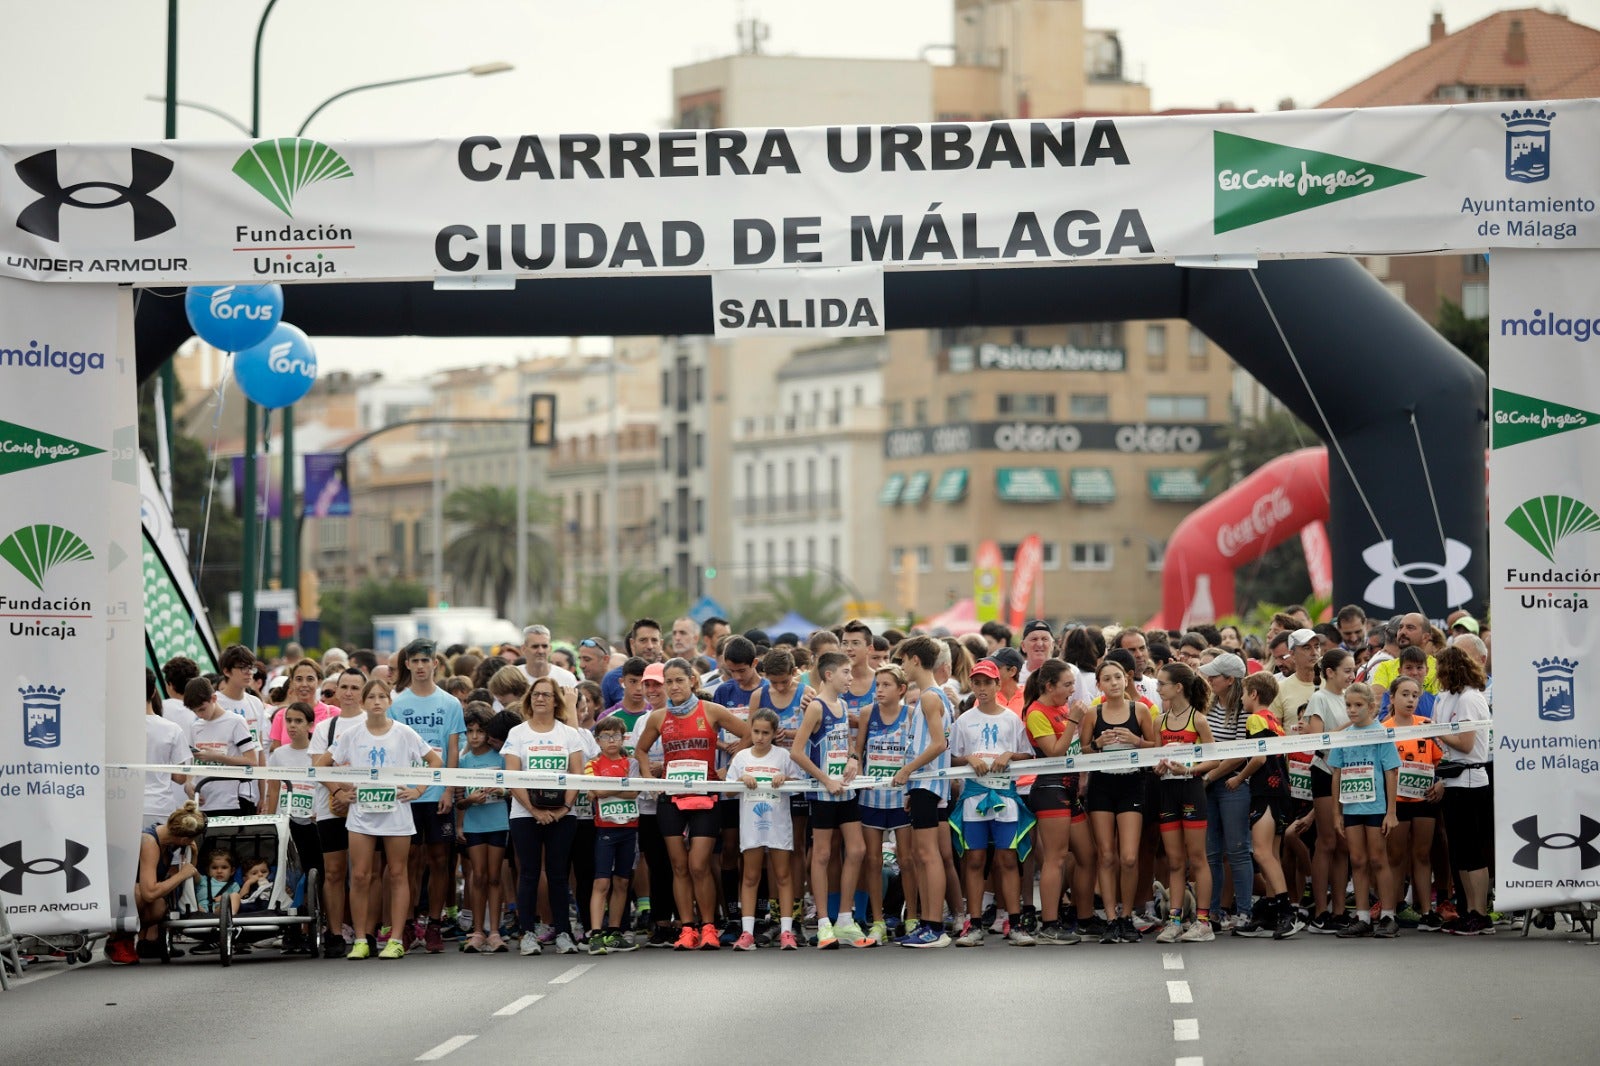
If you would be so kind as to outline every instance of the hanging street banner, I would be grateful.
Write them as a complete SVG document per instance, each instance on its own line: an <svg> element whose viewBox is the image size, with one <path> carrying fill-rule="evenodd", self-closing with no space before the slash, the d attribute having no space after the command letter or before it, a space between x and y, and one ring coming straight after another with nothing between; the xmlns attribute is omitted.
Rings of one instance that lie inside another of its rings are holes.
<svg viewBox="0 0 1600 1066"><path fill-rule="evenodd" d="M1496 906L1506 911L1600 898L1600 654L1595 651L1600 621L1600 469L1593 460L1600 443L1600 374L1592 350L1600 340L1600 300L1593 280L1600 275L1600 251L1525 252L1496 249L1492 255L1490 304L1491 484L1503 487L1490 497L1491 615L1494 630L1493 747L1496 818Z"/></svg>
<svg viewBox="0 0 1600 1066"><path fill-rule="evenodd" d="M343 453L314 453L303 455L303 492L305 517L319 518L334 517L348 517L351 513L351 502ZM239 469L242 477L242 461Z"/></svg>
<svg viewBox="0 0 1600 1066"><path fill-rule="evenodd" d="M715 272L759 268L926 268L1126 260L1176 260L1600 246L1593 175L1600 171L1600 100L1219 115L1017 120L983 123L493 135L384 143L273 139L252 142L0 145L0 274L36 280L177 284ZM22 348L18 361L57 358Z"/></svg>
<svg viewBox="0 0 1600 1066"><path fill-rule="evenodd" d="M136 630L139 623L136 442L132 420L123 418L116 390L125 389L129 413L133 405L132 352L119 352L119 318L125 306L131 342L131 296L111 286L51 288L0 278L0 491L5 502L0 523L0 622L7 637L0 645L0 903L16 933L55 933L113 927L107 857L106 740L108 718L127 716L141 738L137 631L123 634L134 653L131 670L119 680L116 700L108 699L108 615L118 570L134 578L131 602L121 604ZM17 351L49 352L47 360L23 361L10 358ZM112 520L113 503L125 501L127 518ZM133 795L143 802L136 776Z"/></svg>
<svg viewBox="0 0 1600 1066"><path fill-rule="evenodd" d="M712 275L715 337L797 335L844 337L883 335L884 329L883 269L875 266L807 269L784 268L718 271Z"/></svg>

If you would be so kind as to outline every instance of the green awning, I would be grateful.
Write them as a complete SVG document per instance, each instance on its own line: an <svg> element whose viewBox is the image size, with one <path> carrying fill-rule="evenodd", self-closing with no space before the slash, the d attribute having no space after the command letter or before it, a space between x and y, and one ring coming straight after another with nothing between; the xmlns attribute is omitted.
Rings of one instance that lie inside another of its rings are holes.
<svg viewBox="0 0 1600 1066"><path fill-rule="evenodd" d="M1072 497L1076 502L1097 504L1114 502L1116 498L1116 489L1112 472L1109 468L1099 467L1075 468L1070 471L1069 486Z"/></svg>
<svg viewBox="0 0 1600 1066"><path fill-rule="evenodd" d="M1061 482L1057 470L1043 467L1026 467L1022 468L999 468L996 472L996 481L999 498L1003 501L1028 503L1057 502L1063 498Z"/></svg>
<svg viewBox="0 0 1600 1066"><path fill-rule="evenodd" d="M879 502L884 505L894 505L899 503L901 495L906 479L904 474L898 473L891 473L886 481L880 493Z"/></svg>
<svg viewBox="0 0 1600 1066"><path fill-rule="evenodd" d="M1196 470L1184 468L1151 470L1148 475L1150 495L1154 501L1192 502L1204 499L1207 493L1207 485Z"/></svg>
<svg viewBox="0 0 1600 1066"><path fill-rule="evenodd" d="M939 502L957 502L964 498L967 487L969 473L967 468L952 468L944 472L937 483L932 496L933 500Z"/></svg>
<svg viewBox="0 0 1600 1066"><path fill-rule="evenodd" d="M904 504L915 504L921 502L927 492L931 477L930 473L926 471L916 471L908 479L900 496L900 502Z"/></svg>

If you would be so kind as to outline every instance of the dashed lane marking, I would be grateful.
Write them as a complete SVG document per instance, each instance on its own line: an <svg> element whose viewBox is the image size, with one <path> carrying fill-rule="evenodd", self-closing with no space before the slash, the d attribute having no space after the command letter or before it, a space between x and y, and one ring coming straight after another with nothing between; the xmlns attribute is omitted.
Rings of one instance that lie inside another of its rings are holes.
<svg viewBox="0 0 1600 1066"><path fill-rule="evenodd" d="M493 1017L505 1017L514 1015L544 998L542 994L529 994L515 1000L493 1013Z"/></svg>
<svg viewBox="0 0 1600 1066"><path fill-rule="evenodd" d="M1188 1004L1193 1003L1193 996L1189 983L1185 980L1172 980L1166 982L1169 1004Z"/></svg>
<svg viewBox="0 0 1600 1066"><path fill-rule="evenodd" d="M1199 1037L1199 1030L1198 1019L1192 1018L1173 1020L1173 1039L1178 1042L1197 1041Z"/></svg>
<svg viewBox="0 0 1600 1066"><path fill-rule="evenodd" d="M595 964L584 963L575 966L549 981L552 985L570 983L592 968Z"/></svg>
<svg viewBox="0 0 1600 1066"><path fill-rule="evenodd" d="M1182 955L1178 953L1163 953L1163 967L1167 970L1176 970L1180 971L1186 969Z"/></svg>
<svg viewBox="0 0 1600 1066"><path fill-rule="evenodd" d="M1199 1056L1177 1057L1173 1066L1204 1066L1204 1059Z"/></svg>
<svg viewBox="0 0 1600 1066"><path fill-rule="evenodd" d="M476 1034L472 1035L457 1035L418 1056L414 1061L422 1062L439 1060L476 1039Z"/></svg>

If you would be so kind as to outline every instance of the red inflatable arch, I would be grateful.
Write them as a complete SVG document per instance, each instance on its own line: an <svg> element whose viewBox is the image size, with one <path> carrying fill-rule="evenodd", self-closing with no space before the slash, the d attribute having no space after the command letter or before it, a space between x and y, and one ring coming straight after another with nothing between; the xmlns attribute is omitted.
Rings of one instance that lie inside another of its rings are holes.
<svg viewBox="0 0 1600 1066"><path fill-rule="evenodd" d="M1329 477L1326 450L1318 446L1287 454L1268 462L1236 485L1200 507L1179 524L1169 540L1164 560L1162 612L1152 623L1163 628L1174 626L1182 628L1236 613L1234 571L1297 533L1306 525L1329 518Z"/></svg>

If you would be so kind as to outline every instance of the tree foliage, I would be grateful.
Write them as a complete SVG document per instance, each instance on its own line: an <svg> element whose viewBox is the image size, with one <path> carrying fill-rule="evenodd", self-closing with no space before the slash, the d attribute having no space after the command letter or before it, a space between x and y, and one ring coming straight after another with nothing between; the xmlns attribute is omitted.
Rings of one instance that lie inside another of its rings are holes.
<svg viewBox="0 0 1600 1066"><path fill-rule="evenodd" d="M458 585L481 602L490 599L498 617L504 617L515 586L517 525L516 514L517 494L514 487L491 485L463 486L452 491L443 503L443 518L463 528L445 545L443 563ZM554 500L541 494L529 493L527 543L530 590L537 601L551 594L559 586L559 561L550 539L542 531L555 512Z"/></svg>
<svg viewBox="0 0 1600 1066"><path fill-rule="evenodd" d="M1468 318L1460 305L1443 297L1435 328L1439 333L1487 374L1489 355L1489 326L1487 318Z"/></svg>
<svg viewBox="0 0 1600 1066"><path fill-rule="evenodd" d="M323 645L346 644L357 647L371 647L374 641L373 617L377 615L404 614L414 608L426 606L428 601L427 591L423 585L416 583L368 580L354 588L335 588L321 590L319 601Z"/></svg>
<svg viewBox="0 0 1600 1066"><path fill-rule="evenodd" d="M820 626L827 626L838 620L849 593L834 579L815 572L807 572L773 579L766 585L765 596L772 613L768 621L773 621L792 612Z"/></svg>
<svg viewBox="0 0 1600 1066"><path fill-rule="evenodd" d="M687 595L667 586L659 574L635 570L623 570L617 576L617 604L622 616L615 631L605 624L608 608L606 575L590 577L580 588L577 596L556 610L551 628L557 633L572 638L599 635L620 646L622 634L633 619L647 617L657 620L666 632L675 618L685 613L688 603Z"/></svg>

